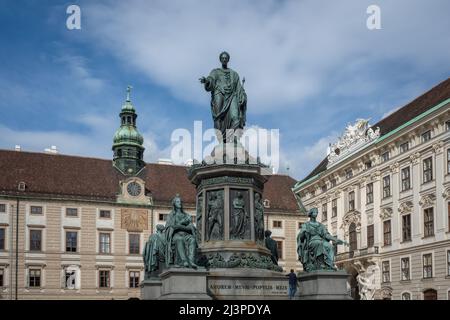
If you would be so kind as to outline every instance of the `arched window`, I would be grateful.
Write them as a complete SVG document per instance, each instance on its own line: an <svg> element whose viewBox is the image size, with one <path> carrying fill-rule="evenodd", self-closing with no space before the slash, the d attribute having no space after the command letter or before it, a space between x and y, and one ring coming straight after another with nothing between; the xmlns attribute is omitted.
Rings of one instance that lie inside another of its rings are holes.
<svg viewBox="0 0 450 320"><path fill-rule="evenodd" d="M120 157L122 156L122 149L118 149L117 152L117 156Z"/></svg>
<svg viewBox="0 0 450 320"><path fill-rule="evenodd" d="M428 289L424 291L423 292L424 296L424 300L437 300L437 291L434 289Z"/></svg>
<svg viewBox="0 0 450 320"><path fill-rule="evenodd" d="M403 294L402 292L401 299L404 300L411 300L411 294L408 292L404 292Z"/></svg>
<svg viewBox="0 0 450 320"><path fill-rule="evenodd" d="M357 248L357 238L356 229L356 225L355 223L351 223L349 227L349 233L350 247L350 251L355 251Z"/></svg>

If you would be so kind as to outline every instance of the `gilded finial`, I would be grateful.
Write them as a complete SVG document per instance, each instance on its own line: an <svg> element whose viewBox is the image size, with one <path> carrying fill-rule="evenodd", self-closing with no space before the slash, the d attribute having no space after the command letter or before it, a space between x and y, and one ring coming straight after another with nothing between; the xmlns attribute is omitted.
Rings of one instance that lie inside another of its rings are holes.
<svg viewBox="0 0 450 320"><path fill-rule="evenodd" d="M130 85L128 85L127 88L127 97L126 101L130 102L131 101L130 98L130 94L132 88L134 88Z"/></svg>

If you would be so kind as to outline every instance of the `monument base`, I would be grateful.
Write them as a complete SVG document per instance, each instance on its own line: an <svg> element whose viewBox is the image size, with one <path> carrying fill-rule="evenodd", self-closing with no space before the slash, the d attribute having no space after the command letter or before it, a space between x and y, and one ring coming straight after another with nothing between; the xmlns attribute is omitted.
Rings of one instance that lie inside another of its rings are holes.
<svg viewBox="0 0 450 320"><path fill-rule="evenodd" d="M298 276L299 286L299 300L351 300L352 298L348 295L347 288L347 282L348 274L344 271L313 271L315 272L302 273Z"/></svg>
<svg viewBox="0 0 450 320"><path fill-rule="evenodd" d="M141 290L141 298L145 300L154 300L158 299L161 295L162 285L162 281L158 278L151 278L145 280L140 284Z"/></svg>
<svg viewBox="0 0 450 320"><path fill-rule="evenodd" d="M214 299L221 300L284 300L288 299L288 277L282 273L269 270L244 268L216 268L210 270L208 277L208 292Z"/></svg>
<svg viewBox="0 0 450 320"><path fill-rule="evenodd" d="M213 300L207 293L207 276L208 272L204 269L197 269L197 270L186 268L170 268L170 269L163 271L160 276L162 282L161 295L157 300Z"/></svg>

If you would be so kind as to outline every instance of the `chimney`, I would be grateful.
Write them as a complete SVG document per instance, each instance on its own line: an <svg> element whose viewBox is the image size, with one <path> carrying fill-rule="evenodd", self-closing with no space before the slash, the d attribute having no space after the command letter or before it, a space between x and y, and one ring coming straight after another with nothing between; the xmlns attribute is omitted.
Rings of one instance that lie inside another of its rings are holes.
<svg viewBox="0 0 450 320"><path fill-rule="evenodd" d="M160 158L160 160L159 158L157 162L158 164L173 165L173 163L171 159Z"/></svg>
<svg viewBox="0 0 450 320"><path fill-rule="evenodd" d="M15 145L15 151L21 151L21 146L19 145Z"/></svg>

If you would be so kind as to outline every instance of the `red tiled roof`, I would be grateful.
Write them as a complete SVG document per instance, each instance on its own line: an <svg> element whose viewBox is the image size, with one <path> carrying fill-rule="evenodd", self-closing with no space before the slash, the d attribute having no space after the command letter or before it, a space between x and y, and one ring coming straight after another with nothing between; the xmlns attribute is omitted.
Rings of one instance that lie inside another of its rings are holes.
<svg viewBox="0 0 450 320"><path fill-rule="evenodd" d="M373 125L374 128L379 127L381 136L386 134L399 127L405 123L425 112L446 99L450 98L450 78L448 78L401 108ZM305 181L326 170L328 162L327 158L324 158L316 168L301 181Z"/></svg>
<svg viewBox="0 0 450 320"><path fill-rule="evenodd" d="M119 181L126 177L113 167L111 160L62 155L18 151L0 150L0 195L10 195L19 194L31 196L74 198L78 199L114 201L119 191ZM194 185L188 180L187 167L181 166L150 163L145 168L138 176L146 181L146 188L156 203L167 205L178 192L186 204L195 205L196 191ZM296 200L291 188L295 183L294 179L288 176L278 175L272 175L265 185L263 199L269 199L271 208L292 212L300 212ZM18 192L18 182L25 182L26 186L25 192Z"/></svg>

